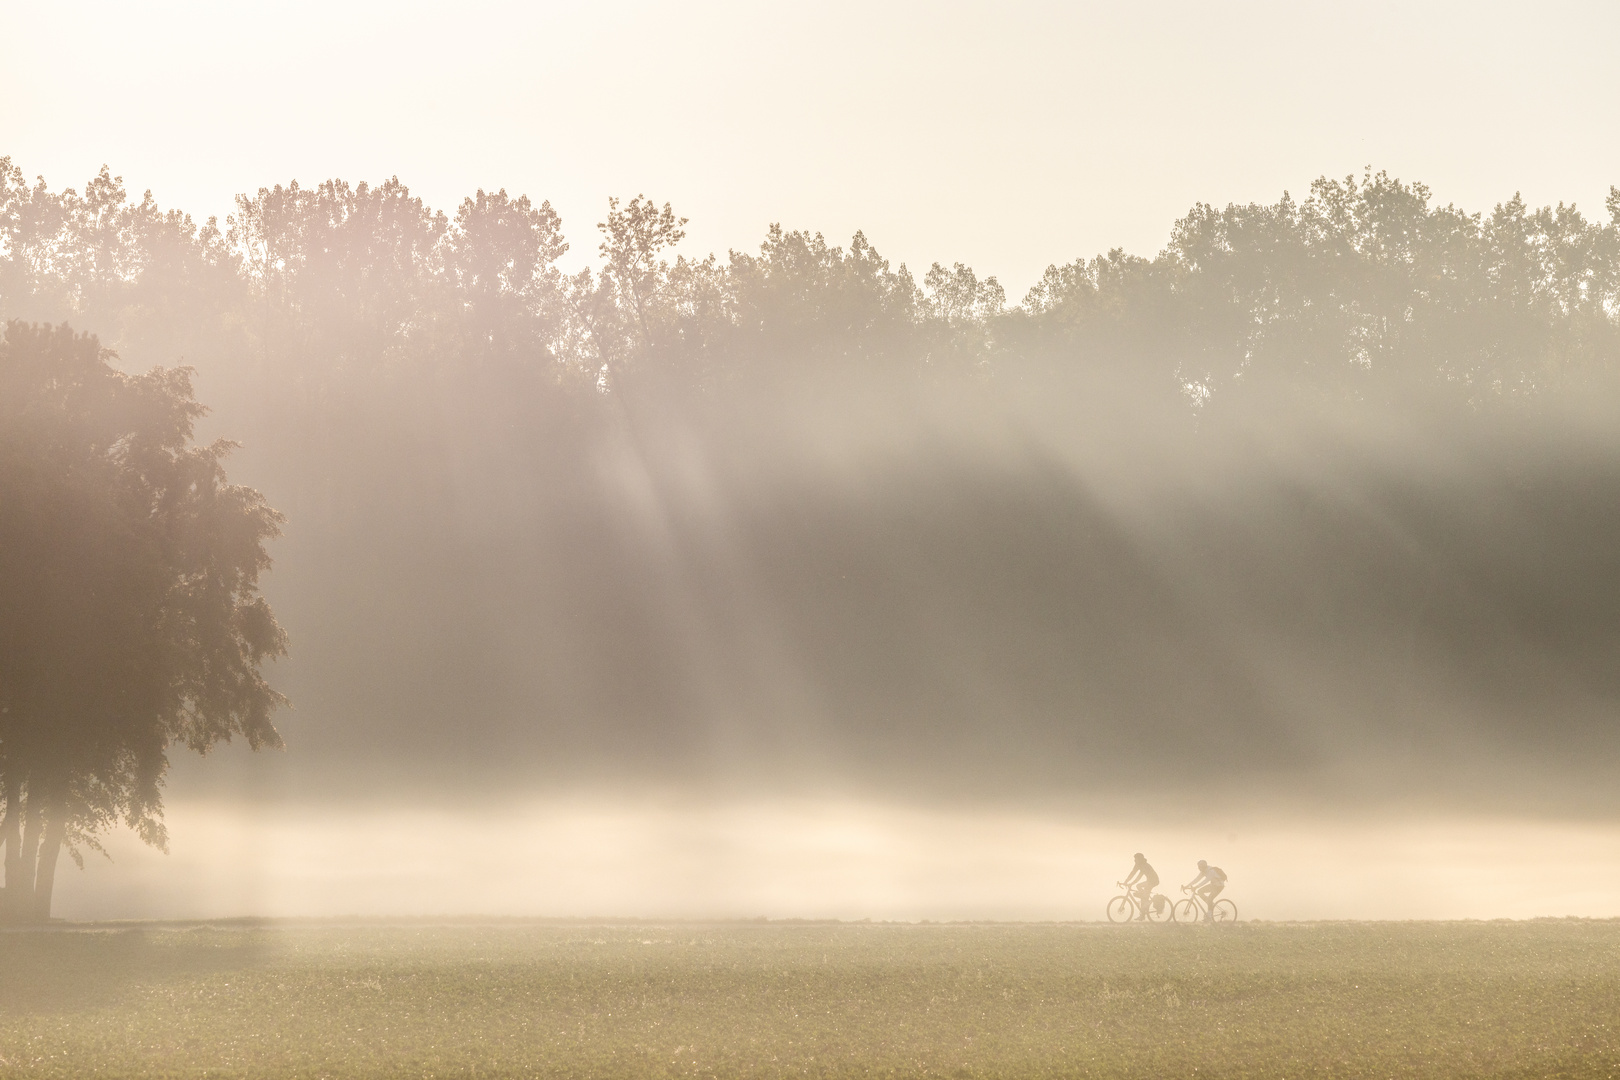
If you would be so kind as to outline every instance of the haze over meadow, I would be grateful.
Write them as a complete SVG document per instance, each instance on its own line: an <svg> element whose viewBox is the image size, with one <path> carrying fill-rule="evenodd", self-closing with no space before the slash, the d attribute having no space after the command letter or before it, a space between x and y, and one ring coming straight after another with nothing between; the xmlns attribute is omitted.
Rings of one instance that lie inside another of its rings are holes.
<svg viewBox="0 0 1620 1080"><path fill-rule="evenodd" d="M292 646L268 675L294 706L276 715L286 751L176 756L168 787L169 857L115 834L112 861L64 872L57 908L68 916L426 913L1094 918L1133 850L1148 850L1171 880L1217 854L1249 916L1614 914L1620 553L1620 165L1601 129L1602 77L1480 17L1401 86L1354 105L1330 77L1260 120L1278 82L1254 86L1203 54L1133 102L1100 77L1024 112L937 93L903 138L845 96L877 77L835 50L822 76L845 87L760 125L698 65L686 135L645 139L645 97L709 25L811 64L806 38L706 9L689 24L658 8L610 25L570 7L553 13L568 42L534 78L556 89L619 41L643 59L624 87L565 115L555 139L468 140L477 170L397 118L440 116L428 103L360 100L374 118L353 141L296 88L276 116L251 101L210 154L176 149L183 123L138 117L139 139L97 130L74 93L53 99L74 146L53 145L43 106L1 130L0 317L94 333L122 370L189 365L207 414L198 437L239 440L226 468L287 517L263 586ZM1032 94L1077 82L1063 36L1186 54L1198 19L1163 11L1164 21L1012 11L977 57L986 84L1020 66L1018 42L1047 41L1017 85ZM1383 70L1450 25L1442 5L1416 10L1406 44L1379 52L1351 28L1335 53L1306 61L1311 20L1249 40L1250 12L1209 32L1236 51L1277 47L1288 71ZM363 8L343 9L325 46L296 54L354 81L439 39L408 11L370 40ZM808 41L906 38L916 65L970 58L966 13L913 24L886 10L828 13ZM443 33L448 70L532 39L527 15L503 44L461 25ZM1542 72L1506 102L1466 56L1509 54ZM1396 107L1469 94L1476 107L1442 132ZM1170 107L1200 86L1236 108L1194 116L1176 153ZM529 130L502 97L472 130ZM1508 123L1541 94L1562 102L1547 125ZM242 53L251 71L285 30L271 27ZM1612 12L1577 5L1565 14L1599 28ZM819 131L825 153L784 150ZM1294 116L1313 99L1334 123ZM1164 136L1145 151L1132 119ZM1008 152L1040 193L1017 188Z"/></svg>
<svg viewBox="0 0 1620 1080"><path fill-rule="evenodd" d="M502 819L506 803L539 797L822 798L941 807L1011 806L1152 822L1308 807L1323 812L1610 813L1613 771L1613 394L1620 193L1610 193L1608 222L1511 200L1485 216L1433 205L1425 189L1381 174L1319 181L1306 199L1190 212L1153 260L1116 253L1052 268L1019 305L962 263L912 276L857 235L846 247L774 227L755 255L667 260L684 223L667 205L614 201L599 228L602 267L570 276L554 267L567 240L549 204L479 191L447 216L398 183L261 188L220 229L135 201L106 170L80 193L27 185L13 167L6 189L8 317L95 327L127 366L193 357L218 429L243 441L233 474L266 492L291 523L268 594L299 647L275 680L300 706L282 725L293 746L279 761L235 760L195 776L199 797L264 799L271 819L301 804L435 806Z"/></svg>

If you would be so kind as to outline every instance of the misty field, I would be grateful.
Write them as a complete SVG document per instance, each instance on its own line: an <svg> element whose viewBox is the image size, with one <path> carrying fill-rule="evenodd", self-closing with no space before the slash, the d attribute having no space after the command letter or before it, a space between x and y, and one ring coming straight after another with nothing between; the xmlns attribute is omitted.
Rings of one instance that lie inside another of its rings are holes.
<svg viewBox="0 0 1620 1080"><path fill-rule="evenodd" d="M784 923L213 925L13 932L0 936L0 1075L229 1077L770 1076L1612 1076L1620 1067L1620 922L1541 921L1528 923L1244 924L1229 928L1073 925L927 925Z"/></svg>

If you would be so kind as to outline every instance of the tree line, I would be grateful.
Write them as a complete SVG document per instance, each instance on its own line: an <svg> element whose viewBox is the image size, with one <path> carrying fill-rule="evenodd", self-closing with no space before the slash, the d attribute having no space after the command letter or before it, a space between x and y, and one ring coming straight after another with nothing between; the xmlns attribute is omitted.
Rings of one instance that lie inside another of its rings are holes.
<svg viewBox="0 0 1620 1080"><path fill-rule="evenodd" d="M998 378L1034 364L1126 366L1147 387L1203 404L1272 384L1371 398L1416 380L1443 385L1472 400L1534 394L1615 359L1620 305L1620 189L1611 189L1601 223L1568 206L1534 209L1516 196L1485 215L1436 204L1425 186L1379 174L1316 181L1304 201L1194 208L1173 226L1167 246L1151 259L1118 251L1049 268L1018 305L1009 306L1002 286L965 265L932 265L921 278L883 258L862 233L838 247L817 233L772 226L758 249L698 259L675 254L686 220L650 199L611 200L597 234L599 266L567 274L557 265L570 246L550 203L479 190L449 214L429 208L401 182L290 184L239 196L225 224L159 208L149 191L138 202L106 167L80 191L26 183L19 167L0 157L0 315L87 326L126 356L253 356L327 379L523 363L559 386L611 392L615 381L656 381L660 392L708 393L738 382L840 366L934 378Z"/></svg>
<svg viewBox="0 0 1620 1080"><path fill-rule="evenodd" d="M907 698L943 717L972 694L925 687L940 657L979 649L963 625L994 626L1002 697L1041 715L1167 710L1211 693L1231 717L1261 712L1264 695L1167 599L1151 565L1073 488L1044 475L989 479L944 454L894 480L872 507L802 471L764 496L748 486L782 444L845 421L879 428L931 399L984 416L1017 399L1102 424L1087 396L1126 401L1165 432L1195 432L1280 399L1376 412L1418 403L1461 418L1523 408L1620 372L1620 190L1611 189L1602 224L1567 206L1533 209L1516 197L1483 215L1435 204L1427 188L1379 173L1315 183L1303 201L1191 209L1152 258L1116 251L1051 267L1020 302L961 262L913 275L858 233L845 245L773 224L756 250L695 258L678 253L686 220L653 199L608 200L590 269L564 270L569 240L549 203L480 190L446 214L399 183L283 185L240 196L224 224L162 208L104 168L81 189L55 189L0 158L0 618L0 772L8 911L15 917L48 913L57 851L76 853L117 820L162 843L160 787L174 743L202 752L226 737L278 745L263 663L285 652L287 639L258 589L283 518L255 490L225 481L226 443L195 440L202 423L247 444L237 459L306 539L283 568L299 631L344 668L310 689L333 728L370 708L401 744L440 738L452 711L506 713L567 743L567 717L644 716L640 745L660 747L666 713L769 712L764 685L809 680L822 708L888 718L905 744ZM1399 619L1438 621L1453 652L1471 641L1461 616L1434 616L1436 594L1479 602L1479 582L1501 578L1485 555L1460 547L1453 567L1488 567L1447 584L1382 541L1344 529L1335 505L1279 525L1202 520L1186 532L1244 557L1202 551L1210 581L1230 572L1240 593L1305 549L1318 552L1299 574L1336 611L1373 581L1407 581ZM732 512L721 544L680 477L682 440L695 430ZM558 660L533 680L493 669L496 641L521 638ZM1163 656L1120 662L1118 636L1172 642ZM1547 621L1547 611L1514 595L1514 634ZM1388 494L1378 513L1420 523L1408 494ZM653 495L610 491L629 460ZM774 611L793 639L769 651L763 611ZM1098 671L1057 677L1079 649L1095 654ZM878 757L888 736L871 724L857 736ZM1094 577L1055 587L1078 559ZM937 626L941 606L961 617L951 634Z"/></svg>

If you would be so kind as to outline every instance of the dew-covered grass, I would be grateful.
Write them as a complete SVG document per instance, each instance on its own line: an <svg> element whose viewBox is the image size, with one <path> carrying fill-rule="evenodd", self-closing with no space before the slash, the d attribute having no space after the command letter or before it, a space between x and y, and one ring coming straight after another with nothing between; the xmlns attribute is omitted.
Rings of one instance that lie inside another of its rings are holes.
<svg viewBox="0 0 1620 1080"><path fill-rule="evenodd" d="M329 1077L678 1076L1531 1077L1620 1075L1620 922L1241 924L1233 927L760 923L230 924L64 929L0 934L0 1076Z"/></svg>

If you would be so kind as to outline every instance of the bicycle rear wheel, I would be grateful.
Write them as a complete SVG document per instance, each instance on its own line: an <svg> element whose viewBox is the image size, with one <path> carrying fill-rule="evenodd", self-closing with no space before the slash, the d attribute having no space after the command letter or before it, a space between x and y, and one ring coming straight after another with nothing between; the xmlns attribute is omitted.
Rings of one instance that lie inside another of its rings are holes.
<svg viewBox="0 0 1620 1080"><path fill-rule="evenodd" d="M1228 899L1220 899L1215 902L1213 912L1214 921L1218 923L1235 923L1237 919L1237 910L1234 902Z"/></svg>
<svg viewBox="0 0 1620 1080"><path fill-rule="evenodd" d="M1160 894L1155 894L1149 899L1147 907L1147 918L1149 922L1161 923L1173 920L1173 905L1169 898Z"/></svg>
<svg viewBox="0 0 1620 1080"><path fill-rule="evenodd" d="M1196 923L1202 919L1202 912L1196 901L1189 897L1176 902L1173 907L1173 917L1175 921L1186 923Z"/></svg>
<svg viewBox="0 0 1620 1080"><path fill-rule="evenodd" d="M1113 923L1127 922L1135 915L1134 906L1128 896L1121 895L1113 898L1107 903L1107 914L1108 920Z"/></svg>

